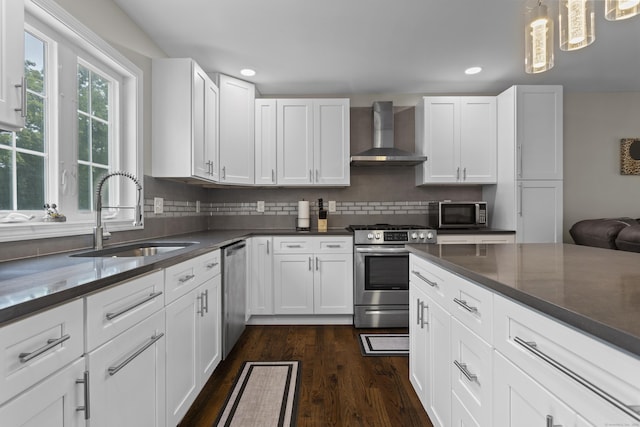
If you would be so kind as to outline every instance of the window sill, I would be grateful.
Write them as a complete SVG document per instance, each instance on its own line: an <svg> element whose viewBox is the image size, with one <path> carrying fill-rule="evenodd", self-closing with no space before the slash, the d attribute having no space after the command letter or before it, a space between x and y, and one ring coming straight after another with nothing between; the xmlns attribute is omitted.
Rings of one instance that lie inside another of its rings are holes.
<svg viewBox="0 0 640 427"><path fill-rule="evenodd" d="M69 221L61 223L49 222L28 222L0 224L0 242L4 242L28 240L74 236L79 235L92 234L95 223L94 221ZM131 221L124 221L103 221L103 226L107 232L112 232L138 230L144 229L144 225L134 226Z"/></svg>

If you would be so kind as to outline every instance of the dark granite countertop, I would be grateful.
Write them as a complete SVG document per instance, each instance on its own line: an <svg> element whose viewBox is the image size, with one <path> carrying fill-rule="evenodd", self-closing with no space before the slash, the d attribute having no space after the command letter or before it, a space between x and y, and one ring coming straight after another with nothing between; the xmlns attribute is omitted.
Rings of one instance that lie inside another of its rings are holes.
<svg viewBox="0 0 640 427"><path fill-rule="evenodd" d="M567 244L523 244L469 245L407 245L410 252L431 261L452 272L503 295L509 297L635 355L640 357L640 253L635 253Z"/></svg>
<svg viewBox="0 0 640 427"><path fill-rule="evenodd" d="M455 229L437 229L437 233L442 235L463 234L515 234L515 230L510 230L490 228L457 228Z"/></svg>
<svg viewBox="0 0 640 427"><path fill-rule="evenodd" d="M183 249L148 257L96 258L69 256L78 253L85 252L89 249L0 263L0 325L71 300L120 282L146 273L173 265L252 236L289 235L311 236L326 235L349 235L353 234L343 229L329 230L325 232L298 232L286 229L261 229L259 230L216 230L193 233L146 240L156 242L198 242Z"/></svg>

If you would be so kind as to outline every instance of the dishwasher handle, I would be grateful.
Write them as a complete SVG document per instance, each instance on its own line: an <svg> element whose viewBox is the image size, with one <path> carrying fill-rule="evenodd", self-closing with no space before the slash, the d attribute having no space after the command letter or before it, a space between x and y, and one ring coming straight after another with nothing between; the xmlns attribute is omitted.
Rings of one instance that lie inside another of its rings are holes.
<svg viewBox="0 0 640 427"><path fill-rule="evenodd" d="M246 241L242 241L237 243L224 248L223 248L225 252L225 256L229 256L231 255L238 250L242 249L246 247Z"/></svg>

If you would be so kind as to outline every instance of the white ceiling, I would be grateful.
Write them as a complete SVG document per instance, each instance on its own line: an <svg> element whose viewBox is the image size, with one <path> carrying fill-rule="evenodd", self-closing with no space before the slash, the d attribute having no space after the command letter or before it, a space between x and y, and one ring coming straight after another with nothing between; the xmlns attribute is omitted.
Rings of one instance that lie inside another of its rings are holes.
<svg viewBox="0 0 640 427"><path fill-rule="evenodd" d="M586 48L572 52L563 52L556 46L555 67L548 72L528 76L524 71L524 0L157 0L114 0L171 57L193 57L208 72L217 71L240 78L239 69L247 67L254 68L258 75L245 79L256 83L262 95L297 95L403 93L496 94L513 84L561 84L570 92L597 91L640 91L640 16L618 22L606 21L603 16L604 0L596 0L596 41ZM474 76L466 76L463 71L470 66L482 66L483 72ZM558 36L558 25L556 20L556 41Z"/></svg>

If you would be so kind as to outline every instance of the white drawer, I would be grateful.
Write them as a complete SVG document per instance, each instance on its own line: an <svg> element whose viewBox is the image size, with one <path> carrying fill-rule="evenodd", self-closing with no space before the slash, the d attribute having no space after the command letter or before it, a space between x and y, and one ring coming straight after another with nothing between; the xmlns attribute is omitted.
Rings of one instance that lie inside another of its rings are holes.
<svg viewBox="0 0 640 427"><path fill-rule="evenodd" d="M479 425L484 426L491 426L493 369L492 362L492 347L485 342L454 318L451 320L451 380L452 390Z"/></svg>
<svg viewBox="0 0 640 427"><path fill-rule="evenodd" d="M313 241L310 237L286 236L277 236L273 238L274 253L310 253L314 252Z"/></svg>
<svg viewBox="0 0 640 427"><path fill-rule="evenodd" d="M410 253L410 281L420 287L426 293L442 306L447 309L449 308L449 300L451 299L452 291L450 282L453 277L450 273L437 266Z"/></svg>
<svg viewBox="0 0 640 427"><path fill-rule="evenodd" d="M450 313L464 325L488 343L492 345L493 323L493 292L490 291L474 283L453 274L451 282L452 296L448 304Z"/></svg>
<svg viewBox="0 0 640 427"><path fill-rule="evenodd" d="M220 273L221 269L220 260L220 250L216 250L172 266L165 269L165 304L168 304L185 294L194 289L205 281Z"/></svg>
<svg viewBox="0 0 640 427"><path fill-rule="evenodd" d="M462 403L456 394L452 392L452 398L451 402L452 406L452 413L451 426L476 427L481 427L482 425L477 422L471 415L467 409Z"/></svg>
<svg viewBox="0 0 640 427"><path fill-rule="evenodd" d="M7 325L0 328L0 404L75 360L83 355L84 344L83 299L76 300Z"/></svg>
<svg viewBox="0 0 640 427"><path fill-rule="evenodd" d="M495 321L495 347L521 369L533 377L545 387L552 391L586 419L592 422L601 418L603 413L611 411L607 422L613 425L631 422L631 417L625 413L624 406L640 406L640 358L622 351L554 319L506 298L496 295L494 299ZM640 423L640 414L636 414L633 423ZM604 394L611 396L615 401L609 400ZM624 405L620 409L614 401ZM594 403L594 399L598 401L600 405Z"/></svg>
<svg viewBox="0 0 640 427"><path fill-rule="evenodd" d="M318 252L349 253L353 253L353 238L350 236L346 237L330 236L325 236L315 237L314 235L313 239L314 252Z"/></svg>
<svg viewBox="0 0 640 427"><path fill-rule="evenodd" d="M158 271L130 280L91 295L86 298L87 308L87 334L86 351L88 352L121 333L164 307L165 302L164 293L164 276L162 271Z"/></svg>

